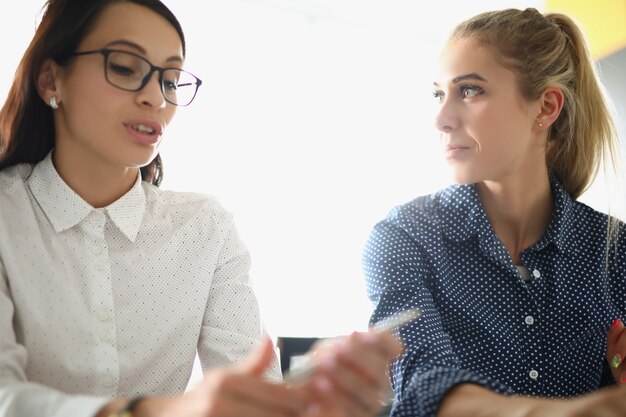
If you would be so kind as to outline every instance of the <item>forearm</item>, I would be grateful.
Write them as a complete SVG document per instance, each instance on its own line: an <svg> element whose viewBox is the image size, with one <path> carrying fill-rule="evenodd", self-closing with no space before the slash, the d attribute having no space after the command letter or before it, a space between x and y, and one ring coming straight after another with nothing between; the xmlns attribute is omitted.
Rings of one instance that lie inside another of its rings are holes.
<svg viewBox="0 0 626 417"><path fill-rule="evenodd" d="M502 395L491 391L478 385L465 383L457 386L444 396L436 417L464 417L470 415L476 417L532 417L536 415L538 409L550 400L544 400L527 397L515 397Z"/></svg>
<svg viewBox="0 0 626 417"><path fill-rule="evenodd" d="M189 410L183 410L171 407L173 407L178 404L177 399L178 397L173 398L157 397L146 397L140 401L134 409L132 413L133 417L158 417L170 415L176 415L182 412L189 412ZM128 398L122 398L114 400L102 407L94 417L108 417L114 413L118 413L128 405L128 402L132 400Z"/></svg>

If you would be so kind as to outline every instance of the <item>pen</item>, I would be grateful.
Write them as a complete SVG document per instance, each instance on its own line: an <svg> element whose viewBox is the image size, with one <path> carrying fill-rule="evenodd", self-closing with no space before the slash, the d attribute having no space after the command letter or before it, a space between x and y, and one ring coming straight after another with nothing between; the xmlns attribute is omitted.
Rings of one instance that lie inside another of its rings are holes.
<svg viewBox="0 0 626 417"><path fill-rule="evenodd" d="M370 328L369 332L379 333L393 330L400 327L421 317L421 310L417 308L412 308L403 311L389 318L383 320L375 324ZM287 374L284 379L288 383L293 384L301 381L307 377L313 374L317 367L317 366L313 361L309 361L301 367L295 369Z"/></svg>

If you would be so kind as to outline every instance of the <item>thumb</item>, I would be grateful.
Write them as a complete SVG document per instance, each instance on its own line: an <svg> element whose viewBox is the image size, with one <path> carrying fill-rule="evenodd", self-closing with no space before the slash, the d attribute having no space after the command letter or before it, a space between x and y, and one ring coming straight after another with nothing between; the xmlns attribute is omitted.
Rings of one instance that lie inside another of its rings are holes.
<svg viewBox="0 0 626 417"><path fill-rule="evenodd" d="M265 338L262 343L241 362L236 368L237 371L247 374L260 377L270 365L275 356L275 353L272 342L270 338Z"/></svg>

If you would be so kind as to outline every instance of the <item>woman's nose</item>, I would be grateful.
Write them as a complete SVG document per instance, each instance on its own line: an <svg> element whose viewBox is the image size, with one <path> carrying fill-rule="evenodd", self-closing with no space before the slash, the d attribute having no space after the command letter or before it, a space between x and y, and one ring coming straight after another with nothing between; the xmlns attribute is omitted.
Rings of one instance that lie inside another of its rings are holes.
<svg viewBox="0 0 626 417"><path fill-rule="evenodd" d="M458 117L455 110L454 105L448 98L443 98L438 112L435 117L435 126L440 132L447 133L455 129L458 125Z"/></svg>
<svg viewBox="0 0 626 417"><path fill-rule="evenodd" d="M141 105L148 106L158 109L163 108L167 105L167 103L163 95L160 77L158 71L154 71L150 76L150 78L147 83L138 93L137 98Z"/></svg>

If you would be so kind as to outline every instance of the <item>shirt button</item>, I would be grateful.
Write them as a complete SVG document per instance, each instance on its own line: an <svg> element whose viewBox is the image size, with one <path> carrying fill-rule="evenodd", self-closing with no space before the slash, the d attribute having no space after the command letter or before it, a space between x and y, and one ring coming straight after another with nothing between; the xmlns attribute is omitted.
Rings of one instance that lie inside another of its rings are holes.
<svg viewBox="0 0 626 417"><path fill-rule="evenodd" d="M103 253L103 249L102 246L98 245L94 245L92 249L94 254L97 255L99 255Z"/></svg>
<svg viewBox="0 0 626 417"><path fill-rule="evenodd" d="M533 270L533 275L535 278L539 278L541 275L540 271L536 269Z"/></svg>
<svg viewBox="0 0 626 417"><path fill-rule="evenodd" d="M107 309L103 307L103 308L98 311L97 316L100 321L106 321L110 320L112 315L109 313L108 309Z"/></svg>
<svg viewBox="0 0 626 417"><path fill-rule="evenodd" d="M533 317L529 315L530 316L525 317L525 323L528 325L533 325L534 323L534 319Z"/></svg>
<svg viewBox="0 0 626 417"><path fill-rule="evenodd" d="M102 379L104 386L108 387L112 387L116 385L116 383L114 379L111 377L107 376Z"/></svg>
<svg viewBox="0 0 626 417"><path fill-rule="evenodd" d="M531 370L529 373L530 378L534 380L536 380L537 379L539 375L538 371L534 370Z"/></svg>
<svg viewBox="0 0 626 417"><path fill-rule="evenodd" d="M101 341L106 342L110 342L112 339L112 335L108 332L105 331L101 333L100 336Z"/></svg>
<svg viewBox="0 0 626 417"><path fill-rule="evenodd" d="M105 265L103 263L99 262L98 262L96 263L95 264L95 269L98 271L104 271L105 269Z"/></svg>

